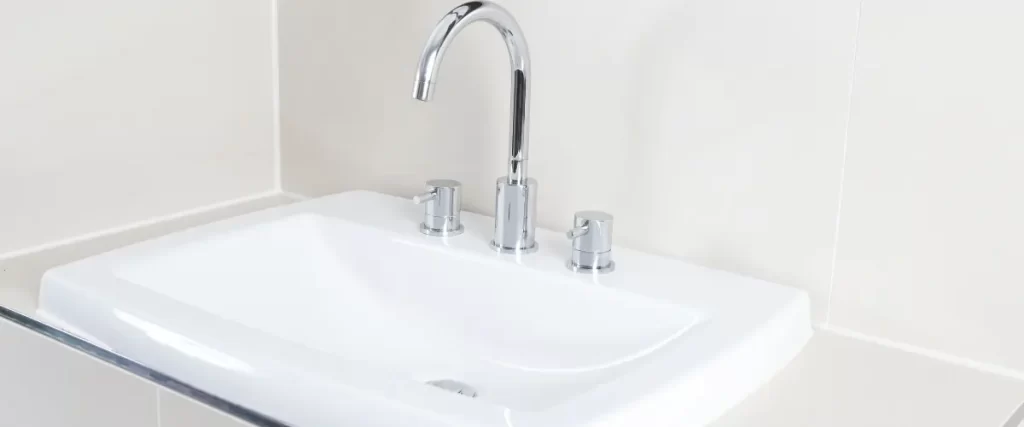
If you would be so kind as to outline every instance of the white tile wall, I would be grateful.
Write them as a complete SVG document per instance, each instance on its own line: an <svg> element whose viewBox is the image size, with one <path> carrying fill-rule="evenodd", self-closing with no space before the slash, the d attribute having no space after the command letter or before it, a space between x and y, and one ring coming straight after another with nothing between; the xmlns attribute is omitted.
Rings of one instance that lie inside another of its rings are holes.
<svg viewBox="0 0 1024 427"><path fill-rule="evenodd" d="M35 427L155 427L157 408L156 388L152 384L20 327L4 320L0 320L0 412L0 425Z"/></svg>
<svg viewBox="0 0 1024 427"><path fill-rule="evenodd" d="M901 0L637 1L632 3L505 0L531 41L535 69L531 170L541 183L539 222L547 228L565 228L574 209L597 208L616 213L620 243L808 289L817 319L847 330L975 362L1024 379L1024 346L1015 339L1024 316L1021 273L1024 197L1021 190L1024 128L1024 56L1019 55L1024 5L1005 1ZM274 189L274 76L271 1L189 0L159 4L106 0L99 2L23 2L0 14L0 49L7 60L0 71L0 254L58 239ZM428 178L451 177L466 183L468 209L489 213L494 180L504 169L508 105L507 57L497 34L483 25L468 29L449 51L433 104L411 101L412 68L434 21L454 3L440 0L391 2L385 12L375 2L311 0L280 3L283 167L284 189L312 196L359 188L410 195ZM155 388L82 356L0 323L0 383L28 382L32 394L0 396L0 422L31 425L151 425L158 417ZM885 389L874 404L883 409L901 393L898 385L931 380L938 372L916 362L889 368L903 383L873 384L859 380L881 377L853 366L876 357L825 339L807 351L837 366L814 367L847 386L821 394L822 406ZM236 422L172 394L161 394L164 426ZM935 420L977 422L970 414L999 410L960 392L975 383L954 377L928 401L962 402L972 411L938 410ZM831 423L847 406L828 412L804 412L808 424ZM875 425L914 423L913 414L886 409L894 418L868 420ZM94 387L112 390L77 403L67 394ZM41 360L69 370L32 373L22 368ZM44 394L67 411L42 411ZM787 412L777 401L762 410Z"/></svg>
<svg viewBox="0 0 1024 427"><path fill-rule="evenodd" d="M1024 56L1020 47L1024 36L1024 2L986 0L967 3L951 0L865 0L860 36L831 322L845 328L1024 372L1024 342L1018 339L1024 320L1024 246L1024 168Z"/></svg>
<svg viewBox="0 0 1024 427"><path fill-rule="evenodd" d="M274 119L271 0L187 0L160 2L55 0L6 3L0 17L0 159L0 255L52 241L273 189Z"/></svg>
<svg viewBox="0 0 1024 427"><path fill-rule="evenodd" d="M0 304L30 310L34 304L33 281L19 275L40 265L15 263L9 256L43 244L273 190L275 163L273 24L273 0L182 0L170 2L140 2L125 0L8 2L0 15L0 268ZM5 321L0 321L0 425L34 427L162 427L178 425L243 425L217 421L222 417L197 403L173 399L160 411L157 386Z"/></svg>
<svg viewBox="0 0 1024 427"><path fill-rule="evenodd" d="M160 404L159 427L242 427L251 425L190 399L170 391L160 390Z"/></svg>
<svg viewBox="0 0 1024 427"><path fill-rule="evenodd" d="M510 0L502 3L518 17L531 46L534 68L530 171L540 182L538 222L548 228L566 228L575 210L598 207L617 215L617 239L628 245L805 288L821 309L826 305L831 268L858 0L753 2L736 0L657 1L621 2L562 1L543 4ZM452 46L442 67L435 101L426 105L410 100L414 65L434 22L454 4L449 1L398 1L381 14L376 3L317 0L281 4L283 182L286 190L315 195L362 187L406 196L419 190L427 178L448 177L464 181L467 209L488 213L493 209L493 181L502 174L508 145L508 55L495 30L483 25L468 28Z"/></svg>

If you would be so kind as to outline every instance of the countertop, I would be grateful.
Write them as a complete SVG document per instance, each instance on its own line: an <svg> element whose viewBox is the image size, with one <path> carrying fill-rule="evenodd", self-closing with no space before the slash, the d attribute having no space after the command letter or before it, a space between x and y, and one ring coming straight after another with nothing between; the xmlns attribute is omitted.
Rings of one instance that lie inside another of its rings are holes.
<svg viewBox="0 0 1024 427"><path fill-rule="evenodd" d="M1014 379L983 372L865 341L819 330L804 350L772 380L716 422L710 427L799 426L847 427L881 427L885 426L916 427L1002 427L1024 400L1024 382Z"/></svg>
<svg viewBox="0 0 1024 427"><path fill-rule="evenodd" d="M826 328L818 331L806 348L778 375L716 422L710 427L817 426L840 427L884 426L973 427L1002 427L1024 401L1024 381L1003 377L835 333ZM259 209L288 203L294 199L281 195L266 198L79 241L0 261L0 305L31 316L35 311L39 280L43 272L51 267L174 231Z"/></svg>

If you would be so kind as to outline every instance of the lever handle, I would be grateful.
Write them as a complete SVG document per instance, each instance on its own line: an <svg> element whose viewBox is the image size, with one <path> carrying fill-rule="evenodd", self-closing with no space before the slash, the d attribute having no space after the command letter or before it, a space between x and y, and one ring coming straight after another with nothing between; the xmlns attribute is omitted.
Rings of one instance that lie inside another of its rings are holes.
<svg viewBox="0 0 1024 427"><path fill-rule="evenodd" d="M413 196L412 201L413 203L418 205L426 202L431 201L436 199L438 195L436 188L432 190L427 192L426 192Z"/></svg>
<svg viewBox="0 0 1024 427"><path fill-rule="evenodd" d="M589 225L585 225L583 226L579 226L574 228L570 230L566 233L567 238L571 240L576 239L583 236L589 232Z"/></svg>

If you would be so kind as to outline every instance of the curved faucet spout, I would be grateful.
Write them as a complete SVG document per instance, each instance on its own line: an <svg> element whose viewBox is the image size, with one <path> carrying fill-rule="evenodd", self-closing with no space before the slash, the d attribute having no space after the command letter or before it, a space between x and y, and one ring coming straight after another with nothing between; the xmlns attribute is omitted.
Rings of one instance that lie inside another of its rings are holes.
<svg viewBox="0 0 1024 427"><path fill-rule="evenodd" d="M501 34L507 46L511 61L512 77L510 141L507 183L513 185L525 183L527 179L528 139L530 84L530 64L528 48L525 38L515 19L507 10L496 4L488 1L471 1L463 4L453 9L440 20L428 40L419 61L412 96L419 101L429 101L434 93L436 75L445 52L453 39L463 28L477 21L484 21L494 26Z"/></svg>

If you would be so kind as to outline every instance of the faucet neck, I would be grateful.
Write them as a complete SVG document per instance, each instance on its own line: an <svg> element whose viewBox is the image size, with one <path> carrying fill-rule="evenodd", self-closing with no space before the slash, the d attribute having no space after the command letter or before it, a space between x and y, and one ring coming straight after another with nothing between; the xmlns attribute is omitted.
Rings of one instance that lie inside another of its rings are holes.
<svg viewBox="0 0 1024 427"><path fill-rule="evenodd" d="M525 185L527 178L530 90L530 59L526 40L514 17L504 8L489 1L471 1L454 8L439 21L427 42L419 61L413 93L414 98L423 101L429 101L432 96L435 85L435 78L444 55L452 39L465 27L477 21L484 21L495 27L503 37L509 52L512 76L510 134L507 183Z"/></svg>

